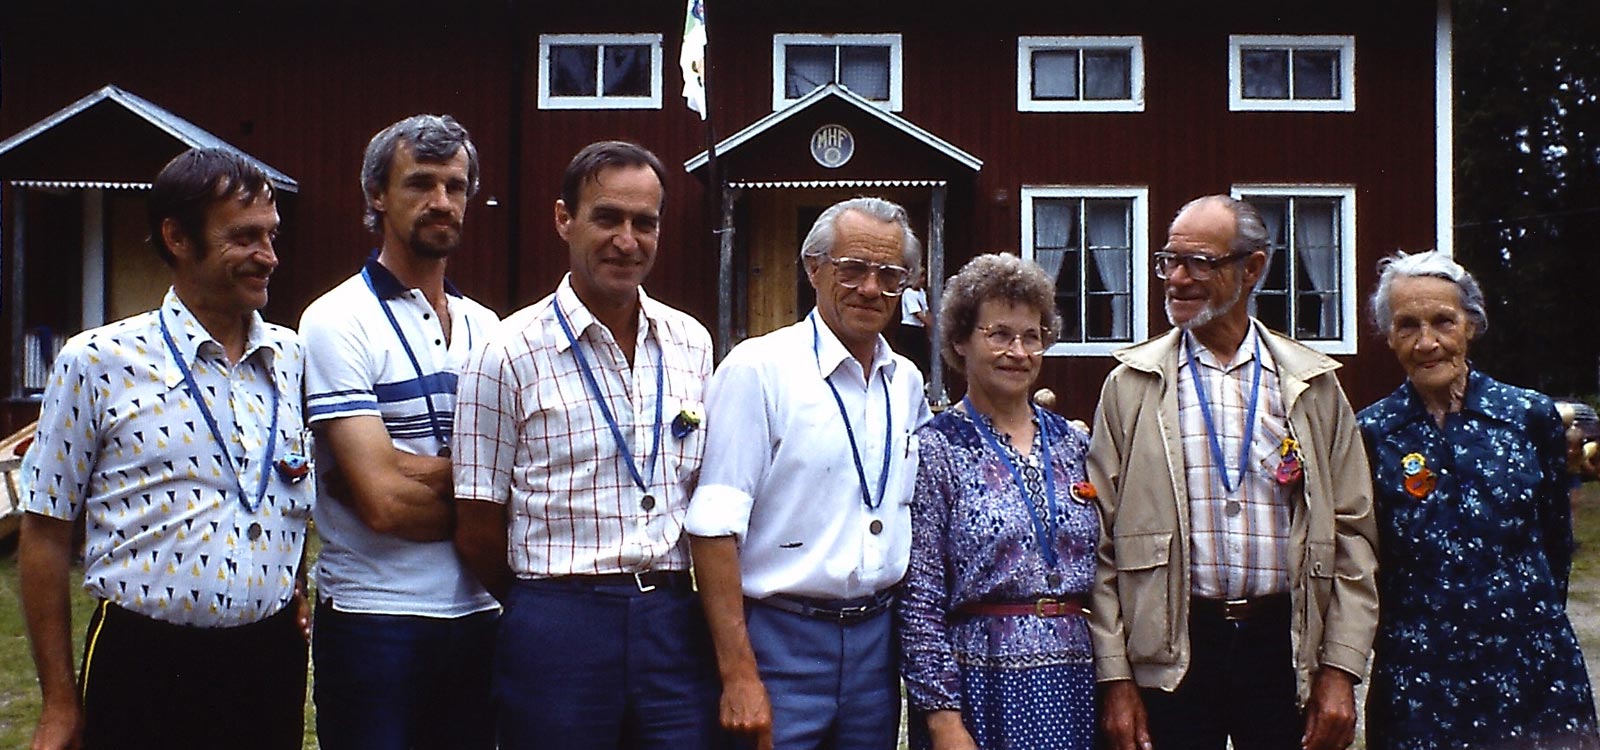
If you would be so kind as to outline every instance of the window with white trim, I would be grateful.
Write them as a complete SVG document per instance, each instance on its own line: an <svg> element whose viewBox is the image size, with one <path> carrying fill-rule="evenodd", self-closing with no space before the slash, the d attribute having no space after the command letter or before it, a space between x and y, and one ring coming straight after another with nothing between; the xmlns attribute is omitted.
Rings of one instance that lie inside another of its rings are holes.
<svg viewBox="0 0 1600 750"><path fill-rule="evenodd" d="M1147 337L1148 253L1148 189L1129 187L1041 187L1022 188L1022 256L1038 263L1057 284L1056 303L1064 324L1049 355L1103 355Z"/></svg>
<svg viewBox="0 0 1600 750"><path fill-rule="evenodd" d="M900 34L835 34L831 35L775 34L773 38L773 109L778 111L823 85L836 83L856 94L891 111L900 111L902 104L902 63Z"/></svg>
<svg viewBox="0 0 1600 750"><path fill-rule="evenodd" d="M662 38L661 34L548 34L539 36L539 109L660 109L662 90Z"/></svg>
<svg viewBox="0 0 1600 750"><path fill-rule="evenodd" d="M1144 68L1141 36L1076 36L1068 37L1022 36L1018 38L1017 105L1019 111L1057 112L1070 111L1144 111Z"/></svg>
<svg viewBox="0 0 1600 750"><path fill-rule="evenodd" d="M1353 36L1279 36L1233 35L1229 37L1230 110L1355 111L1355 41Z"/></svg>
<svg viewBox="0 0 1600 750"><path fill-rule="evenodd" d="M1326 353L1351 354L1356 352L1357 310L1355 283L1355 189L1347 186L1235 186L1233 195L1257 208L1267 229L1273 257L1256 289L1251 313L1268 326Z"/></svg>

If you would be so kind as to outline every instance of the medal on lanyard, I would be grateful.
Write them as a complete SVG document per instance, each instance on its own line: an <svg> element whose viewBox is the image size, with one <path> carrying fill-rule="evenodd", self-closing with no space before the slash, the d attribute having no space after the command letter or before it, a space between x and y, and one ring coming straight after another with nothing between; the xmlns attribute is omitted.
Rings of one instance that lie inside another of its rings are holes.
<svg viewBox="0 0 1600 750"><path fill-rule="evenodd" d="M422 370L420 362L387 302L377 291L368 269L363 267L361 274L369 289L377 300L395 334L400 341L417 377L418 386L426 403L430 430L440 446L436 454L440 457L451 457L451 451L449 443L451 437L439 422L436 413L430 385Z"/></svg>
<svg viewBox="0 0 1600 750"><path fill-rule="evenodd" d="M1185 348L1192 377L1192 381L1205 426L1212 457L1221 474L1221 480L1228 497L1224 510L1227 515L1236 517L1242 510L1242 504L1232 495L1241 487L1249 467L1248 460L1256 419L1262 369L1259 336L1255 339L1254 354L1253 382L1244 430L1241 441L1237 484L1229 481L1230 473L1223 453L1216 426L1213 420L1203 382L1203 372L1198 364L1193 351L1193 343L1186 335Z"/></svg>
<svg viewBox="0 0 1600 750"><path fill-rule="evenodd" d="M270 408L272 414L267 438L260 463L260 477L253 505L243 486L243 479L235 465L219 427L169 329L163 311L158 310L157 315L164 340L183 378L185 387L201 414L211 433L219 452L219 458L229 469L234 481L240 503L246 512L253 515L257 512L264 501L270 472L268 467L276 447L280 397L279 389L274 374L269 370L267 374L272 383ZM251 522L247 532L249 539L254 541L262 534L262 528L259 522Z"/></svg>
<svg viewBox="0 0 1600 750"><path fill-rule="evenodd" d="M890 397L886 377L881 378L885 407L885 427L882 464L878 484L878 494L875 501L870 491L859 449L847 411L838 390L828 377L824 375L823 379L831 391L845 427L860 487L863 502L869 510L877 510L884 501L890 464L893 429ZM813 348L820 370L820 336L814 312L811 320L813 331ZM881 520L875 518L869 525L869 531L874 535L881 534L885 526Z"/></svg>
<svg viewBox="0 0 1600 750"><path fill-rule="evenodd" d="M613 436L617 448L635 483L643 493L640 506L646 512L652 511L658 503L649 490L649 482L653 477L661 442L664 394L664 348L658 343L658 361L656 371L655 416L652 429L653 439L651 451L647 459L645 472L642 476L633 459L632 452L615 418L612 413L574 333L557 300L552 300L555 316L575 355L585 383L596 402Z"/></svg>
<svg viewBox="0 0 1600 750"><path fill-rule="evenodd" d="M1046 584L1053 589L1061 584L1062 577L1057 568L1058 557L1053 546L1059 528L1058 521L1059 510L1055 501L1054 470L1049 451L1049 438L1044 432L1044 421L1038 413L1038 406L1033 407L1039 432L1040 455L1045 481L1045 496L1048 514L1048 519L1041 520L1037 509L1028 494L1026 484L1019 468L1001 444L984 417L977 411L968 398L964 397L962 403L969 417L993 452L1005 463L1015 482L1020 500L1027 510L1041 554L1049 571L1046 577Z"/></svg>

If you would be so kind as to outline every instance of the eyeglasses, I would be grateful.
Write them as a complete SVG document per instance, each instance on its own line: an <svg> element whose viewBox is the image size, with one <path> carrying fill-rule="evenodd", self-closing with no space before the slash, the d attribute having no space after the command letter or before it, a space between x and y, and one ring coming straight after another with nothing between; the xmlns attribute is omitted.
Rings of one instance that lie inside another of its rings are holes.
<svg viewBox="0 0 1600 750"><path fill-rule="evenodd" d="M1220 267L1234 263L1250 256L1255 251L1240 251L1221 256L1212 256L1201 254L1186 254L1167 252L1157 252L1152 255L1155 275L1160 279L1167 280L1179 266L1183 266L1188 276L1195 281L1205 281L1210 279Z"/></svg>
<svg viewBox="0 0 1600 750"><path fill-rule="evenodd" d="M1024 353L1031 356L1040 355L1048 348L1045 339L1047 331L1030 328L1020 332L1014 331L1006 326L997 324L986 326L976 326L977 330L982 332L985 340L995 353L1003 353L1011 350L1014 344L1020 339Z"/></svg>
<svg viewBox="0 0 1600 750"><path fill-rule="evenodd" d="M889 297L899 296L910 283L910 270L902 266L876 263L856 258L840 258L828 257L835 269L837 282L842 286L849 289L855 289L865 282L869 274L874 274L877 280L880 294Z"/></svg>

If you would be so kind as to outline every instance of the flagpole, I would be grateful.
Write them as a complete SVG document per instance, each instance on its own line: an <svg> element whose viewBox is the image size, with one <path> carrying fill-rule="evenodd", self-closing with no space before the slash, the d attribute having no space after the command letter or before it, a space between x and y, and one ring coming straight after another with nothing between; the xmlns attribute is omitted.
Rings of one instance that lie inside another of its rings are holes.
<svg viewBox="0 0 1600 750"><path fill-rule="evenodd" d="M731 347L734 300L733 266L729 240L725 235L732 228L725 225L728 205L717 153L712 101L711 50L709 0L692 0L700 3L702 27L705 33L705 43L702 54L701 74L704 133L707 161L707 184L705 214L713 253L718 259L718 333L715 350L719 361Z"/></svg>

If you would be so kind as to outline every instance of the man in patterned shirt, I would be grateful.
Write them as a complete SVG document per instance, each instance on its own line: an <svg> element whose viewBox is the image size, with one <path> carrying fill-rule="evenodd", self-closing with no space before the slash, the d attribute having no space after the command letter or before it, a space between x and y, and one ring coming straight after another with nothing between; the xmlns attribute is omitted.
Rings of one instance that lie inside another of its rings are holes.
<svg viewBox="0 0 1600 750"><path fill-rule="evenodd" d="M493 683L501 748L711 748L717 731L717 680L698 597L692 590L683 521L704 448L704 432L698 429L703 387L711 373L711 337L696 320L649 297L640 286L656 260L664 169L654 154L632 143L600 142L580 150L568 167L554 212L556 231L568 246L570 272L550 296L512 315L461 372L456 419L457 547L470 568L504 604Z"/></svg>
<svg viewBox="0 0 1600 750"><path fill-rule="evenodd" d="M494 313L458 292L445 276L447 261L459 245L467 201L478 187L479 156L466 130L450 116L417 115L391 125L370 139L362 170L367 226L381 235L381 247L359 272L311 304L302 315L300 331L306 342L306 412L317 433L320 490L314 516L324 544L318 556L314 654L318 739L324 749L492 748L494 740L488 688L497 603L462 565L451 544L454 522L450 442L457 374L470 353L499 322Z"/></svg>
<svg viewBox="0 0 1600 750"><path fill-rule="evenodd" d="M172 271L173 284L158 309L74 336L53 363L35 443L23 462L24 516L20 553L23 601L44 701L33 747L149 747L299 748L302 736L308 614L297 576L313 497L301 415L302 346L293 332L261 320L270 277L279 261L272 246L279 222L272 186L262 172L233 151L206 148L178 155L158 175L149 196L151 242ZM87 525L84 586L98 602L89 624L80 693L73 680L67 575L74 556L72 528L79 519Z"/></svg>
<svg viewBox="0 0 1600 750"><path fill-rule="evenodd" d="M1366 456L1351 408L1334 373L1337 362L1263 326L1249 314L1250 292L1272 262L1268 230L1253 206L1222 194L1192 200L1173 219L1165 249L1154 254L1155 273L1165 281L1165 308L1174 331L1115 353L1121 363L1104 382L1087 466L1103 518L1091 622L1105 736L1112 750L1223 750L1229 739L1237 750L1331 750L1351 743L1355 716L1352 685L1363 674L1377 623L1375 528Z"/></svg>

